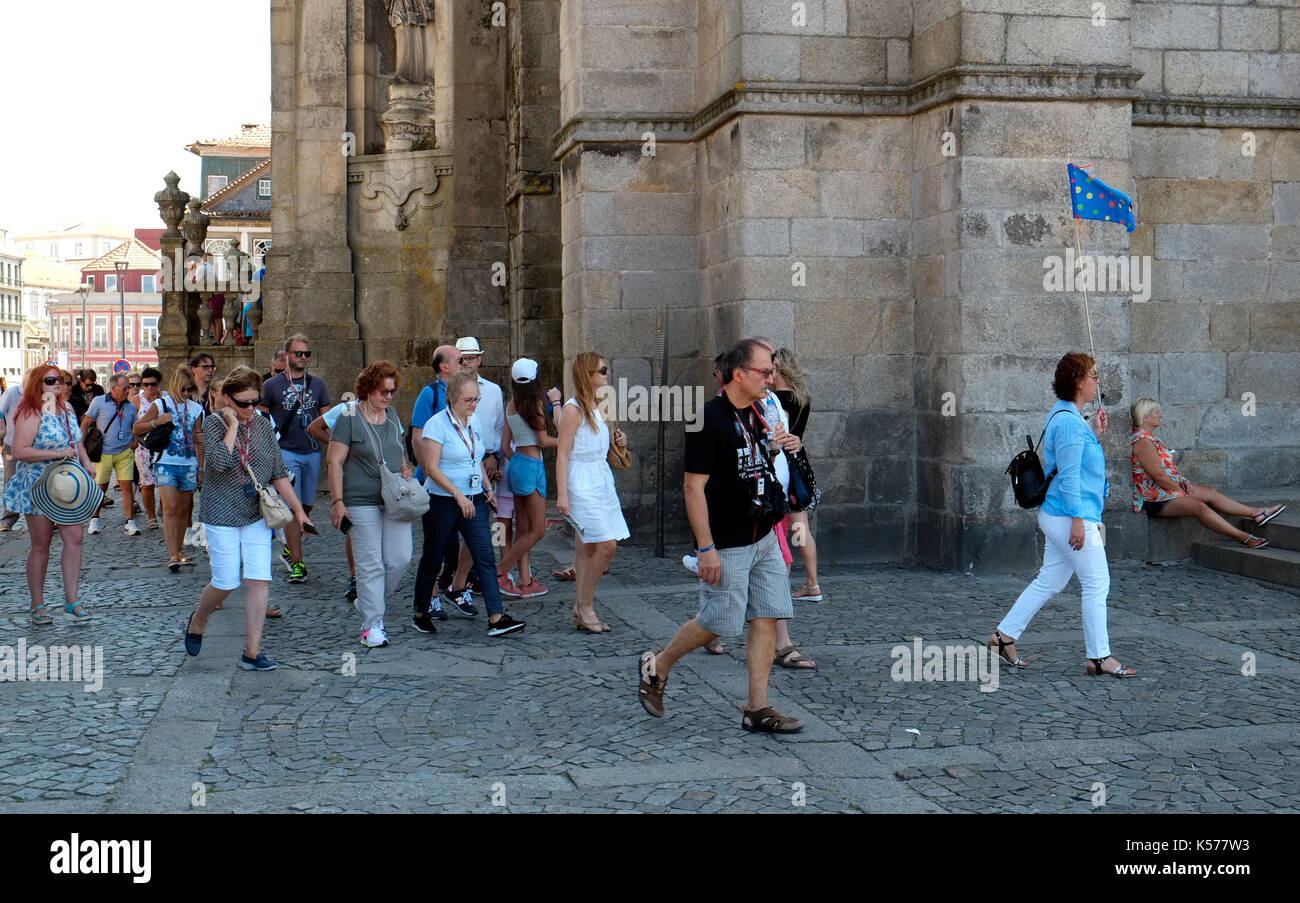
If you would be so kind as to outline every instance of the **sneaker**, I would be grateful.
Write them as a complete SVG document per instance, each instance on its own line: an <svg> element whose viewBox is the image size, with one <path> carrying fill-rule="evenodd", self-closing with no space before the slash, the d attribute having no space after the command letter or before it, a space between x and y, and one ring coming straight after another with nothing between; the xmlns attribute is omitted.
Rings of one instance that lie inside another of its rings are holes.
<svg viewBox="0 0 1300 903"><path fill-rule="evenodd" d="M134 536L138 535L142 532L133 518L126 521L124 530L127 535Z"/></svg>
<svg viewBox="0 0 1300 903"><path fill-rule="evenodd" d="M519 586L520 596L525 599L537 597L545 594L549 591L547 587L541 584L535 578L528 583Z"/></svg>
<svg viewBox="0 0 1300 903"><path fill-rule="evenodd" d="M502 576L498 576L497 580L499 590L501 595L513 598L519 598L523 595L521 591L509 574Z"/></svg>
<svg viewBox="0 0 1300 903"><path fill-rule="evenodd" d="M270 659L263 653L259 653L255 659L251 659L245 655L242 655L239 664L240 668L246 670L266 671L276 669L279 665Z"/></svg>
<svg viewBox="0 0 1300 903"><path fill-rule="evenodd" d="M351 577L348 588L345 594L345 598L349 601L355 602L358 598L356 577Z"/></svg>
<svg viewBox="0 0 1300 903"><path fill-rule="evenodd" d="M101 531L100 517L92 517L89 522L87 533L91 535L99 534Z"/></svg>
<svg viewBox="0 0 1300 903"><path fill-rule="evenodd" d="M298 584L304 583L307 576L307 569L304 563L298 562L293 564L290 570L290 574L288 580L289 583Z"/></svg>
<svg viewBox="0 0 1300 903"><path fill-rule="evenodd" d="M433 619L440 621L446 621L449 617L441 605L441 601L438 597L434 597L431 601L431 609L430 614Z"/></svg>
<svg viewBox="0 0 1300 903"><path fill-rule="evenodd" d="M368 630L363 632L361 636L361 644L366 647L373 648L388 646L389 642L381 622Z"/></svg>
<svg viewBox="0 0 1300 903"><path fill-rule="evenodd" d="M279 558L289 572L292 573L294 564L290 551L287 545L283 545L281 553Z"/></svg>
<svg viewBox="0 0 1300 903"><path fill-rule="evenodd" d="M454 606L463 614L471 617L476 615L477 611L472 601L473 597L473 592L468 586L464 590L457 592L453 590L449 590L443 594L443 598Z"/></svg>
<svg viewBox="0 0 1300 903"><path fill-rule="evenodd" d="M414 627L421 633L432 634L437 632L437 629L433 622L433 619L429 613L422 613L416 612L413 616L412 622Z"/></svg>
<svg viewBox="0 0 1300 903"><path fill-rule="evenodd" d="M689 571L697 576L699 575L698 559L696 556L686 555L682 559L683 566Z"/></svg>
<svg viewBox="0 0 1300 903"><path fill-rule="evenodd" d="M494 624L489 623L488 632L488 636L493 637L500 636L519 631L525 628L525 622L515 620L507 613L503 613L499 620Z"/></svg>

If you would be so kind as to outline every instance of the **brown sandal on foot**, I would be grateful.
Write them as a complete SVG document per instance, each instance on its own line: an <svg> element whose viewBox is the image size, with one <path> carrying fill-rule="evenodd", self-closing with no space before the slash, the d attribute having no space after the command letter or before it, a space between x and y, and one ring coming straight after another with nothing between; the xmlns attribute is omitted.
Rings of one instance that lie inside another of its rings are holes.
<svg viewBox="0 0 1300 903"><path fill-rule="evenodd" d="M804 725L798 719L783 715L771 706L754 711L743 709L742 728L750 732L773 733L793 733L802 730Z"/></svg>
<svg viewBox="0 0 1300 903"><path fill-rule="evenodd" d="M558 570L552 572L552 576L561 581L574 581L576 578L576 572L573 567L569 567Z"/></svg>
<svg viewBox="0 0 1300 903"><path fill-rule="evenodd" d="M725 654L725 650L719 639L715 638L715 639L703 647L709 654L717 655L721 655Z"/></svg>
<svg viewBox="0 0 1300 903"><path fill-rule="evenodd" d="M792 645L775 651L774 662L784 668L803 670L816 670L816 662L805 658L794 645Z"/></svg>

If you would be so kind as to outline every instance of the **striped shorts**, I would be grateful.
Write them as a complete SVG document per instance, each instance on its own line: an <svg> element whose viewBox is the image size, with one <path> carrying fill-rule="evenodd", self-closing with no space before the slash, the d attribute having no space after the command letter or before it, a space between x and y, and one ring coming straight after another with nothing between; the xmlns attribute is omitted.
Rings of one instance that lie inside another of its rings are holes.
<svg viewBox="0 0 1300 903"><path fill-rule="evenodd" d="M700 580L700 608L697 622L703 629L722 637L741 636L748 621L757 618L790 619L794 615L788 578L775 532L771 531L755 544L719 550L721 577L716 587Z"/></svg>

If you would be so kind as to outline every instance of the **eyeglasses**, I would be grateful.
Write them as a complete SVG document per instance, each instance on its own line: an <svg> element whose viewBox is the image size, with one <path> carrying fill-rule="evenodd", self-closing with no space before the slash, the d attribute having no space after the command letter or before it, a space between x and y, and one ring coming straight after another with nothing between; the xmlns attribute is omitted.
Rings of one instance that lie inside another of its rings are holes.
<svg viewBox="0 0 1300 903"><path fill-rule="evenodd" d="M459 358L459 363L463 365L468 362L473 361L480 360L482 356L481 354L475 354L471 355L464 355Z"/></svg>
<svg viewBox="0 0 1300 903"><path fill-rule="evenodd" d="M215 364L211 363L205 363L197 365L196 369L207 370L215 370Z"/></svg>
<svg viewBox="0 0 1300 903"><path fill-rule="evenodd" d="M745 366L744 369L754 372L762 376L764 380L771 378L774 372L773 368L762 369Z"/></svg>
<svg viewBox="0 0 1300 903"><path fill-rule="evenodd" d="M601 375L607 376L609 372L609 368L607 364L598 369L591 372L595 373L599 373Z"/></svg>
<svg viewBox="0 0 1300 903"><path fill-rule="evenodd" d="M258 397L248 401L244 401L231 397L230 401L237 406L243 409L249 408L261 402L262 398L259 395Z"/></svg>
<svg viewBox="0 0 1300 903"><path fill-rule="evenodd" d="M158 381L143 381L137 385L145 387L155 387L159 385Z"/></svg>
<svg viewBox="0 0 1300 903"><path fill-rule="evenodd" d="M459 399L460 403L463 403L471 405L477 405L481 398L477 396L472 398L465 398Z"/></svg>
<svg viewBox="0 0 1300 903"><path fill-rule="evenodd" d="M50 386L54 386L59 384L63 381L61 377L47 377L43 379L44 385Z"/></svg>
<svg viewBox="0 0 1300 903"><path fill-rule="evenodd" d="M288 353L291 355L297 357L306 358L310 358L312 353L309 349L304 351L292 351Z"/></svg>

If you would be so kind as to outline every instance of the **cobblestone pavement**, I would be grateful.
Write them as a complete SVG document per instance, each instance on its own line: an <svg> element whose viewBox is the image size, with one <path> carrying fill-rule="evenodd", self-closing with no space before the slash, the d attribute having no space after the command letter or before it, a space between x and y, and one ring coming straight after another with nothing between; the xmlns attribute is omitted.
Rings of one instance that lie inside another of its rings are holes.
<svg viewBox="0 0 1300 903"><path fill-rule="evenodd" d="M205 561L174 576L166 570L161 531L123 537L120 508L107 511L104 534L88 538L82 597L95 612L93 623L34 628L27 623L26 533L0 533L0 646L78 644L103 647L103 687L90 693L78 682L0 682L0 811L300 811L467 811L930 812L1300 811L1300 594L1189 566L1158 568L1122 565L1113 569L1109 624L1117 657L1140 671L1124 682L1085 676L1077 582L1040 613L1020 646L1030 665L1023 673L1000 669L993 693L970 680L894 680L895 650L979 643L1033 574L971 576L880 566L823 568L824 603L797 603L793 637L820 665L815 672L774 670L772 704L806 721L804 733L786 737L749 735L738 727L745 688L744 640L726 642L726 655L691 654L672 672L663 720L646 716L636 699L637 655L662 644L695 610L697 591L676 550L662 561L642 549L621 548L600 588L597 607L614 632L595 637L569 628L574 585L548 579L570 548L556 527L535 552L535 571L553 591L509 606L529 627L511 638L488 639L484 617L449 619L434 637L416 633L407 616L415 566L389 607L390 648L367 650L358 644L359 618L343 594L346 584L340 537L330 529L307 542L308 583L290 586L278 566L273 593L285 616L267 624L264 648L282 667L266 674L237 670L243 636L242 592L211 620L202 655L189 660L180 644L183 625L209 575ZM47 583L49 599L63 598L56 562Z"/></svg>

